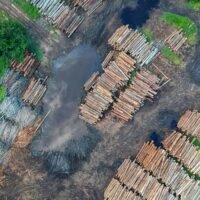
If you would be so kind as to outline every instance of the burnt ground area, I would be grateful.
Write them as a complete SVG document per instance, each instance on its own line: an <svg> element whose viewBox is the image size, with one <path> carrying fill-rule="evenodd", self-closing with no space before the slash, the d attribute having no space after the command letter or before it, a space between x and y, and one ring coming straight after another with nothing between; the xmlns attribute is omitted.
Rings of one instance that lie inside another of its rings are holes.
<svg viewBox="0 0 200 200"><path fill-rule="evenodd" d="M143 108L135 115L134 120L126 124L126 126L116 132L103 132L101 140L88 158L79 168L77 172L68 177L61 178L52 176L40 171L40 167L25 165L32 167L36 174L39 170L43 175L41 179L36 179L31 183L35 184L34 189L27 187L27 181L19 187L11 188L10 185L16 185L21 179L14 180L8 177L8 182L7 186L1 193L3 199L26 199L56 199L60 200L64 199L71 200L99 200L103 199L103 191L115 173L116 168L121 164L122 160L130 156L135 156L142 145L145 141L152 137L152 133L156 133L161 138L167 136L175 127L177 121L183 112L189 109L196 109L200 110L199 97L200 99L200 45L198 44L190 53L188 56L189 61L184 69L174 68L168 69L168 75L172 80L169 84L164 87L153 103L147 102ZM118 10L122 8L125 2L119 0L109 3L108 7L104 8L103 14L98 14L83 24L76 34L70 39L66 39L62 36L55 36L56 44L61 44L53 47L44 45L46 52L47 59L50 64L52 60L64 51L69 52L75 46L80 43L89 43L96 46L101 55L104 56L107 50L106 43L109 36L120 23ZM197 24L200 29L200 16L197 12L193 12L183 7L182 1L175 0L167 1L164 0L160 2L161 10L168 10L191 17ZM87 27L95 27L100 27L94 31ZM24 162L30 162L27 158ZM51 44L55 44L53 41Z"/></svg>

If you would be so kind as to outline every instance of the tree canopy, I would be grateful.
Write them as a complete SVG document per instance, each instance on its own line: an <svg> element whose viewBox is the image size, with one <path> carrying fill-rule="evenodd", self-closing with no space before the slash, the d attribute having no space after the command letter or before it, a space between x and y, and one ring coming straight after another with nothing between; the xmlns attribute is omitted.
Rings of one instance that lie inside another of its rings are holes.
<svg viewBox="0 0 200 200"><path fill-rule="evenodd" d="M13 20L9 19L10 20L1 20L0 23L0 77L15 58L18 62L22 61L25 53L28 50L30 41L29 37L25 28L19 23Z"/></svg>

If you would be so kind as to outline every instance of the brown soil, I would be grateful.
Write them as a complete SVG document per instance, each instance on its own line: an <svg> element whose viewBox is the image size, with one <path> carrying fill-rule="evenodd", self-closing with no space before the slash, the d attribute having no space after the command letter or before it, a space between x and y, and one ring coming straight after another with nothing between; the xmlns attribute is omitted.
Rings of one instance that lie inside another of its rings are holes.
<svg viewBox="0 0 200 200"><path fill-rule="evenodd" d="M198 101L200 97L200 88L198 84L193 78L194 73L200 79L200 66L200 60L199 56L200 50L200 44L190 51L186 60L187 66L182 69L171 66L165 66L165 71L172 80L167 86L163 88L158 97L156 98L154 103L146 103L144 107L135 115L134 120L126 124L125 127L111 134L107 131L102 133L102 140L98 144L88 160L82 165L76 173L67 178L61 179L46 175L39 164L36 164L36 160L32 159L29 154L22 161L27 170L33 169L44 178L42 180L34 177L34 183L23 181L24 177L22 174L10 176L8 178L7 187L0 191L1 199L34 199L41 200L48 199L65 200L63 199L74 200L97 200L103 199L103 192L122 160L130 156L135 156L144 142L149 139L149 135L155 131L163 138L171 132L171 125L172 121L177 121L183 112L188 109L196 109L200 110L200 105ZM104 56L107 50L106 43L107 39L113 30L119 25L118 10L123 7L125 1L115 0L106 4L103 13L95 15L87 21L83 23L78 32L70 39L66 39L62 36L58 35L54 37L59 47L55 46L44 46L47 58L51 60L63 51L69 52L75 46L81 42L91 42L98 47L100 53ZM181 1L168 0L170 1L163 0L161 3L161 9L174 11L191 17L200 27L199 14L186 9L180 4L176 4Z"/></svg>

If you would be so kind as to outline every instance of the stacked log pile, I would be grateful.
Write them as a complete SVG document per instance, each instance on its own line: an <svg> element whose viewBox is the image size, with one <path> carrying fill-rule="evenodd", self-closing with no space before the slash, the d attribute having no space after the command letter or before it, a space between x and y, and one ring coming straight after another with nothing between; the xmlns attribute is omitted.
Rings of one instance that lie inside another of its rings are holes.
<svg viewBox="0 0 200 200"><path fill-rule="evenodd" d="M105 69L103 74L100 76L98 78L95 85L93 86L93 90L88 93L85 99L85 103L80 105L80 118L87 122L91 124L94 124L98 122L103 116L104 111L106 111L114 100L113 97L113 92L115 92L120 88L126 85L130 77L130 72L134 71L135 67L135 65L134 67L135 62L132 58L123 52L121 52L116 58L113 62L112 60Z"/></svg>
<svg viewBox="0 0 200 200"><path fill-rule="evenodd" d="M99 72L94 72L88 81L84 84L84 88L86 92L90 90L95 84L99 75Z"/></svg>
<svg viewBox="0 0 200 200"><path fill-rule="evenodd" d="M169 188L160 183L160 182L148 172L147 172L140 166L134 161L133 162L129 159L126 159L118 169L116 176L116 178L130 190L133 190L138 193L143 197L148 200L157 199L155 200L173 199L177 199L174 195L169 192Z"/></svg>
<svg viewBox="0 0 200 200"><path fill-rule="evenodd" d="M40 79L37 80L36 78L32 78L28 87L24 93L22 97L23 100L30 105L36 106L40 101L44 95L47 89L47 87L45 83L45 81L43 81Z"/></svg>
<svg viewBox="0 0 200 200"><path fill-rule="evenodd" d="M40 10L41 14L45 16L49 22L53 24L56 27L60 29L68 35L69 38L72 34L73 34L83 21L84 19L84 17L78 15L75 9L76 8L72 9L69 6L65 5L64 6L64 1L57 0L51 1L53 0L30 0L33 5L34 5Z"/></svg>
<svg viewBox="0 0 200 200"><path fill-rule="evenodd" d="M125 121L127 121L133 118L134 113L143 105L146 98L153 98L157 93L158 88L159 90L159 83L160 79L149 71L143 68L140 72L137 73L129 87L123 92L121 92L119 97L117 100L117 102L113 104L112 110L111 114Z"/></svg>
<svg viewBox="0 0 200 200"><path fill-rule="evenodd" d="M114 179L112 179L112 180L106 189L105 193L104 194L104 199L107 200L114 200L118 199L125 200L140 200L144 199L132 191L128 190L127 188L122 186L118 180Z"/></svg>
<svg viewBox="0 0 200 200"><path fill-rule="evenodd" d="M115 51L110 51L104 60L101 65L104 70L108 65L112 59L114 55Z"/></svg>
<svg viewBox="0 0 200 200"><path fill-rule="evenodd" d="M98 122L103 116L103 112L108 109L109 105L113 102L112 93L106 89L100 86L101 85L96 85L93 91L89 92L86 98L85 99L85 103L80 105L80 113L79 117L85 121L91 124L94 124Z"/></svg>
<svg viewBox="0 0 200 200"><path fill-rule="evenodd" d="M135 70L135 66L134 66L136 62L129 56L125 53L124 52L120 52L119 54L113 62L112 60L104 70L104 72L101 76L97 81L97 85L98 84L104 87L105 87L110 91L114 92L118 90L120 88L126 85L130 77L130 72L134 71Z"/></svg>
<svg viewBox="0 0 200 200"><path fill-rule="evenodd" d="M80 6L86 11L87 11L87 14L90 15L98 8L103 4L103 0L74 0L75 4L79 5Z"/></svg>
<svg viewBox="0 0 200 200"><path fill-rule="evenodd" d="M197 111L189 111L189 110L184 113L184 114L180 119L178 123L178 125L177 125L180 130L188 135L190 135L194 136L198 138L200 138L200 113Z"/></svg>
<svg viewBox="0 0 200 200"><path fill-rule="evenodd" d="M108 41L109 45L120 51L124 51L127 52L136 59L138 64L141 66L149 64L154 57L155 57L158 52L158 48L155 47L153 43L149 43L143 34L142 34L136 30L134 31L126 25L127 26L122 26L115 31L115 32Z"/></svg>
<svg viewBox="0 0 200 200"><path fill-rule="evenodd" d="M200 151L190 141L186 135L175 131L162 142L162 146L157 147L151 142L146 142L137 155L135 161L128 159L126 159L118 169L117 173L108 186L104 195L105 199L111 199L115 200L121 197L120 195L128 195L121 199L135 199L135 196L129 198L128 192L132 191L131 195L138 194L143 199L170 199L195 200L199 199L200 193L200 182L195 175L200 176ZM196 111L192 112L188 110L181 118L179 122L182 127L186 122L196 124L199 118L193 118L200 115Z"/></svg>
<svg viewBox="0 0 200 200"><path fill-rule="evenodd" d="M183 30L176 30L170 34L165 40L164 42L168 45L169 45L169 46L173 51L177 52L184 44L187 40L186 36L185 38L182 31Z"/></svg>
<svg viewBox="0 0 200 200"><path fill-rule="evenodd" d="M11 67L16 71L20 72L26 77L31 78L39 66L40 65L38 61L36 61L35 57L31 54L27 53L25 56L24 60L20 63L19 64L16 60L11 63Z"/></svg>
<svg viewBox="0 0 200 200"><path fill-rule="evenodd" d="M153 173L153 175L160 179L169 187L173 190L176 195L180 195L182 199L186 199L184 200L191 199L196 199L199 197L200 193L200 187L198 182L191 178L186 174L182 168L182 166L180 165L171 158L169 158L167 153L165 150L158 148L151 142L146 142L143 146L138 154L136 158L137 162L141 164L145 169Z"/></svg>
<svg viewBox="0 0 200 200"><path fill-rule="evenodd" d="M190 169L192 173L199 175L200 175L200 152L187 138L187 137L178 132L173 132L169 137L165 139L162 143L164 147L171 155L175 157L185 166Z"/></svg>

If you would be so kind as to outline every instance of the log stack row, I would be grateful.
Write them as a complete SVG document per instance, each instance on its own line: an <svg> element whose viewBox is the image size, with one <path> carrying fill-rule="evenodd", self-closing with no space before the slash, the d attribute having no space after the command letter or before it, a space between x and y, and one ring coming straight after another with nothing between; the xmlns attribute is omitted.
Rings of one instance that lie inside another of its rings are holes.
<svg viewBox="0 0 200 200"><path fill-rule="evenodd" d="M104 112L108 109L110 105L113 101L112 94L111 92L104 88L99 85L95 85L94 89L90 92L87 95L85 99L85 103L81 104L80 109L80 113L79 117L83 120L90 124L96 124L103 116Z"/></svg>
<svg viewBox="0 0 200 200"><path fill-rule="evenodd" d="M177 52L184 44L187 40L186 36L185 38L183 33L182 30L176 30L170 34L165 40L164 42L174 51Z"/></svg>
<svg viewBox="0 0 200 200"><path fill-rule="evenodd" d="M108 65L112 59L115 53L115 51L110 51L104 60L101 65L104 70Z"/></svg>
<svg viewBox="0 0 200 200"><path fill-rule="evenodd" d="M140 72L137 72L129 87L124 91L120 93L119 97L115 103L113 105L111 114L116 117L121 119L125 121L127 121L133 118L134 113L142 106L143 106L144 102L147 98L153 98L157 93L158 88L159 90L159 83L160 79L149 71L143 68Z"/></svg>
<svg viewBox="0 0 200 200"><path fill-rule="evenodd" d="M41 14L45 16L49 22L53 24L56 27L60 29L68 35L69 38L72 34L73 34L83 21L84 19L84 17L78 15L74 7L72 10L69 6L65 5L64 1L57 0L51 1L53 0L30 0L30 2L34 5L40 10Z"/></svg>
<svg viewBox="0 0 200 200"><path fill-rule="evenodd" d="M169 137L165 139L162 143L164 147L171 155L175 157L185 166L189 169L190 169L192 173L199 175L200 175L200 151L189 141L187 137L182 134L178 132L173 132Z"/></svg>
<svg viewBox="0 0 200 200"><path fill-rule="evenodd" d="M200 138L200 113L197 111L189 111L189 110L184 113L184 114L180 119L177 126L178 126L179 129L186 134L189 135L196 136L194 137Z"/></svg>
<svg viewBox="0 0 200 200"><path fill-rule="evenodd" d="M36 71L40 64L38 61L36 61L35 57L31 54L27 53L24 58L24 60L20 63L19 63L15 60L11 63L11 67L16 71L20 72L21 73L26 77L31 78L33 75L35 71Z"/></svg>
<svg viewBox="0 0 200 200"><path fill-rule="evenodd" d="M104 199L107 200L118 200L116 199L121 200L143 200L143 198L132 191L128 190L127 188L122 186L119 181L113 178L110 183L106 189L105 193L104 194Z"/></svg>
<svg viewBox="0 0 200 200"><path fill-rule="evenodd" d="M168 154L164 149L158 148L151 142L148 142L143 145L135 160L147 170L153 173L153 175L160 179L177 195L181 195L181 199L188 200L188 199L193 200L197 199L200 195L200 187L198 182L188 176L183 169L181 165L180 165L173 159L169 157L168 158Z"/></svg>
<svg viewBox="0 0 200 200"><path fill-rule="evenodd" d="M127 52L136 59L138 64L140 64L140 66L146 65L150 63L152 59L156 56L158 52L158 48L155 47L153 43L149 43L145 37L142 33L138 32L138 30L133 30L126 25L127 26L122 26L116 30L114 34L112 35L108 41L109 45L110 45L116 49L116 50L123 51Z"/></svg>
<svg viewBox="0 0 200 200"><path fill-rule="evenodd" d="M97 81L97 84L101 85L101 86L106 88L110 91L114 92L118 90L120 88L126 85L130 77L130 72L133 72L135 69L135 60L134 60L124 52L120 52L118 56L117 56L113 62L112 60L104 70L104 72L101 76Z"/></svg>
<svg viewBox="0 0 200 200"><path fill-rule="evenodd" d="M134 161L133 162L129 159L126 159L118 169L116 176L116 177L120 182L120 183L124 185L130 190L132 190L140 194L144 199L151 200L158 200L173 199L177 199L174 195L169 192L170 191L168 187L161 183L154 177L148 172L147 172L139 165Z"/></svg>
<svg viewBox="0 0 200 200"><path fill-rule="evenodd" d="M30 105L36 106L40 101L44 95L47 89L47 85L46 87L45 81L44 81L40 79L32 78L27 89L25 91L22 97L23 100Z"/></svg>
<svg viewBox="0 0 200 200"><path fill-rule="evenodd" d="M75 4L79 5L80 6L86 11L87 11L87 14L90 15L98 8L103 4L103 0L74 0Z"/></svg>
<svg viewBox="0 0 200 200"><path fill-rule="evenodd" d="M86 92L90 90L95 84L99 75L99 72L94 72L92 75L84 85L84 88Z"/></svg>
<svg viewBox="0 0 200 200"><path fill-rule="evenodd" d="M130 77L130 72L134 71L135 69L135 65L134 67L135 62L132 58L123 52L121 52L115 59L114 61L111 61L105 69L103 74L100 76L98 78L95 85L93 86L93 90L88 93L85 99L85 103L80 105L80 118L87 122L91 124L95 124L96 123L102 118L104 113L114 101L113 97L113 93L115 92L122 87L126 85Z"/></svg>
<svg viewBox="0 0 200 200"><path fill-rule="evenodd" d="M126 159L118 169L117 173L108 186L104 194L105 199L110 199L114 200L121 199L125 200L135 198L135 195L129 199L128 193L131 191L134 192L130 195L138 194L142 199L152 200L162 199L167 199L198 200L200 195L200 181L190 174L186 168L190 170L193 174L200 175L200 152L184 134L175 131L162 142L162 147L157 147L151 142L146 142L137 155L135 161L128 159ZM195 112L187 111L181 118L179 122L180 124L184 125L192 115L199 113ZM125 193L128 197L118 198L119 195L125 195ZM192 119L194 125L198 122L193 120Z"/></svg>

